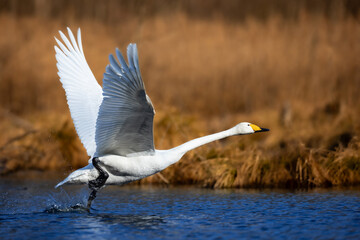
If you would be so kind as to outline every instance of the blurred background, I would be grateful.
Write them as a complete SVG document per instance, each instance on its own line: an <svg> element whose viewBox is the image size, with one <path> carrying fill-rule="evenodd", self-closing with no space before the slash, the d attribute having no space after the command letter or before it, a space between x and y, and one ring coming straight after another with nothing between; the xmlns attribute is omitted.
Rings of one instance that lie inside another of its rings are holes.
<svg viewBox="0 0 360 240"><path fill-rule="evenodd" d="M125 53L128 43L135 42L138 46L141 72L149 95L157 112L155 119L155 144L158 149L170 148L196 137L223 130L243 121L248 121L272 130L268 133L232 138L211 144L189 153L180 162L159 174L141 181L135 184L194 184L206 187L299 187L355 185L360 183L360 18L359 14L360 2L355 0L301 0L297 1L277 0L227 0L175 1L153 0L146 1L86 0L0 0L0 175L16 174L26 169L41 173L57 171L62 179L70 171L86 165L88 157L75 132L66 102L64 91L58 79L54 47L54 36L59 38L58 30L65 32L68 26L74 32L81 27L84 52L89 65L100 84L110 54L118 47Z"/></svg>

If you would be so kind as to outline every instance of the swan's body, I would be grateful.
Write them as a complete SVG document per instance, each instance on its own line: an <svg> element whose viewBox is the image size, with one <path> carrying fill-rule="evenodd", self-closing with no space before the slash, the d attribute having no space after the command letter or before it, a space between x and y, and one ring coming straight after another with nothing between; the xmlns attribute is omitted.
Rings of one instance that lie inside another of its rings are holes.
<svg viewBox="0 0 360 240"><path fill-rule="evenodd" d="M60 49L55 45L58 74L65 90L70 111L78 134L88 153L91 157L87 166L72 173L55 187L65 184L88 184L95 192L94 199L98 189L104 185L115 184L123 184L144 178L159 172L180 160L183 155L188 151L210 142L235 135L249 134L268 130L246 122L241 123L230 129L210 135L192 140L170 150L155 150L153 140L153 120L155 112L150 99L145 91L144 83L141 78L136 45L131 43L127 49L128 65L119 50L116 49L117 58L121 65L110 55L110 65L107 66L103 81L103 88L98 84L87 63L82 49L80 28L78 32L77 42L69 28L68 31L70 42L62 32L60 33L65 45L56 39ZM93 188L91 181L98 181L103 174L107 175Z"/></svg>
<svg viewBox="0 0 360 240"><path fill-rule="evenodd" d="M131 154L127 156L111 155L107 155L99 157L101 166L105 168L109 175L109 177L106 182L106 185L119 185L138 180L154 174L161 171L180 160L183 155L188 151L210 142L227 137L240 134L242 128L255 132L249 123L241 123L241 124L225 131L192 140L177 147L167 150L156 150L151 154L141 155L143 154ZM64 181L60 182L57 186L59 186L65 183L70 184L86 184L90 181L96 179L98 172L92 165L90 160L89 164L85 167L78 170L69 175ZM242 133L246 135L250 133Z"/></svg>

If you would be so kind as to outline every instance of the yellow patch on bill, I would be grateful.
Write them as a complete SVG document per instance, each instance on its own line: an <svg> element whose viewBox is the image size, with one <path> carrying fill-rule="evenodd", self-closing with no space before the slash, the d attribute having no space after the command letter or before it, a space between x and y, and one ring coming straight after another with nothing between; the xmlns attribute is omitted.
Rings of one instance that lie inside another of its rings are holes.
<svg viewBox="0 0 360 240"><path fill-rule="evenodd" d="M257 131L261 131L261 128L258 126L254 124L250 124L250 125L255 132Z"/></svg>

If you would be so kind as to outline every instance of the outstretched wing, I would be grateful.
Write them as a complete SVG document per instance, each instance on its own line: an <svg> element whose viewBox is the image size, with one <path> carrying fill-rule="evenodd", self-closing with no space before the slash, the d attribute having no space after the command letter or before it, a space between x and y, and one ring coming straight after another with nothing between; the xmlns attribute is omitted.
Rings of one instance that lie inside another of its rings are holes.
<svg viewBox="0 0 360 240"><path fill-rule="evenodd" d="M150 99L146 94L144 84L141 77L139 66L136 44L130 44L127 49L128 60L129 66L125 61L120 51L116 48L116 54L121 66L118 64L113 55L109 55L110 64L106 68L103 81L103 101L101 104L96 125L96 137L95 135L97 149L95 155L100 156L108 154L112 154L124 156L135 153L145 152L150 155L154 152L153 135L153 126L154 110Z"/></svg>
<svg viewBox="0 0 360 240"><path fill-rule="evenodd" d="M81 32L78 28L77 41L69 28L67 28L70 41L60 30L59 32L64 44L55 38L58 46L55 46L58 73L61 82L65 90L69 107L74 124L81 141L86 149L89 156L93 156L96 150L95 133L96 121L100 105L102 101L102 90L95 78L87 63L83 52L81 40Z"/></svg>

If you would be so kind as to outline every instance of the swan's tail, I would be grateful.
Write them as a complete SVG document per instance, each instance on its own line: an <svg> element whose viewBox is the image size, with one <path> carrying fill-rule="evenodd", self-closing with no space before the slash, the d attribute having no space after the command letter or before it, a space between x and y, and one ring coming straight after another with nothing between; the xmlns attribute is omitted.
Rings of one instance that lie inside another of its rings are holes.
<svg viewBox="0 0 360 240"><path fill-rule="evenodd" d="M94 174L92 174L94 168L92 164L90 162L90 164L85 167L84 167L73 172L65 179L56 185L55 188L57 188L60 186L67 184L86 184L91 180L95 179Z"/></svg>
<svg viewBox="0 0 360 240"><path fill-rule="evenodd" d="M68 177L56 185L55 188L59 188L58 187L63 185L69 181L69 175Z"/></svg>

